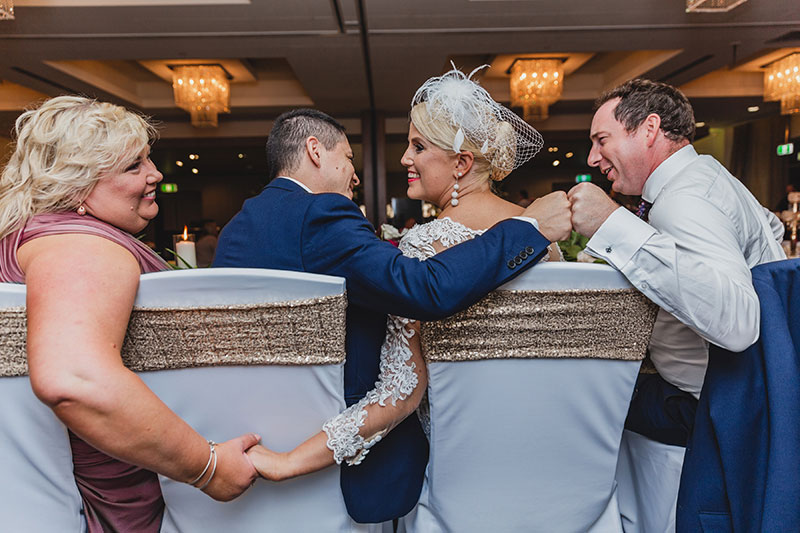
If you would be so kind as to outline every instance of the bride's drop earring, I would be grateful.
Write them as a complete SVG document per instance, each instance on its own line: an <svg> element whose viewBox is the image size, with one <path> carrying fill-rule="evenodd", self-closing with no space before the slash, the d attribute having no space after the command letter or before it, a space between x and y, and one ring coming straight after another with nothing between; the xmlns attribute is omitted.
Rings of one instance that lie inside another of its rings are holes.
<svg viewBox="0 0 800 533"><path fill-rule="evenodd" d="M463 176L463 173L459 172L458 171L455 184L453 186L453 191L451 194L451 202L450 202L452 206L457 206L459 202L458 199L458 192L459 186L458 179Z"/></svg>
<svg viewBox="0 0 800 533"><path fill-rule="evenodd" d="M76 209L76 213L80 216L84 216L86 213L86 209L84 205L82 204Z"/></svg>

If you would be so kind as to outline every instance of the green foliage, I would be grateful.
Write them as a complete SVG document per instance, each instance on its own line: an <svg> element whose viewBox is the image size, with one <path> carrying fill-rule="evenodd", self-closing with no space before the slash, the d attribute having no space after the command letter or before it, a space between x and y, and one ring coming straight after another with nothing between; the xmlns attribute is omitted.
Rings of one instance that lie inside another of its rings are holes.
<svg viewBox="0 0 800 533"><path fill-rule="evenodd" d="M573 230L569 238L563 241L559 241L558 244L563 254L566 261L572 262L576 262L577 260L578 253L584 249L588 243L589 239ZM595 259L594 263L604 263L606 262L600 259Z"/></svg>

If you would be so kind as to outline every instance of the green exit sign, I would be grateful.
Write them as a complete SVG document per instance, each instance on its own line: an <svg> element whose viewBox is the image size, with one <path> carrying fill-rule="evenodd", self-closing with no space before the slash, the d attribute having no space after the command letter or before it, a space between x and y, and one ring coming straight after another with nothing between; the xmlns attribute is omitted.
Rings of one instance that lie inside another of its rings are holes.
<svg viewBox="0 0 800 533"><path fill-rule="evenodd" d="M160 191L163 193L174 193L178 192L178 185L175 183L164 183L160 184Z"/></svg>
<svg viewBox="0 0 800 533"><path fill-rule="evenodd" d="M777 156L783 156L790 155L794 153L794 143L787 143L783 144L777 146Z"/></svg>
<svg viewBox="0 0 800 533"><path fill-rule="evenodd" d="M586 182L591 182L592 178L591 174L577 174L575 178L575 182L577 183Z"/></svg>

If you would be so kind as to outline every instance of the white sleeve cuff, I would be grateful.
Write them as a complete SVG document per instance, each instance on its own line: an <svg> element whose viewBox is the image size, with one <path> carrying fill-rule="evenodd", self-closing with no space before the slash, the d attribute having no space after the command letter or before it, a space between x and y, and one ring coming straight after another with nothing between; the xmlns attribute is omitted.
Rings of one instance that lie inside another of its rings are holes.
<svg viewBox="0 0 800 533"><path fill-rule="evenodd" d="M518 220L525 221L533 225L538 232L539 228L538 221L534 218L523 216L514 216L516 217L511 217Z"/></svg>
<svg viewBox="0 0 800 533"><path fill-rule="evenodd" d="M613 212L600 227L588 242L586 248L587 252L594 256L601 258L620 270L630 261L633 256L656 232L654 228L626 209L621 207Z"/></svg>

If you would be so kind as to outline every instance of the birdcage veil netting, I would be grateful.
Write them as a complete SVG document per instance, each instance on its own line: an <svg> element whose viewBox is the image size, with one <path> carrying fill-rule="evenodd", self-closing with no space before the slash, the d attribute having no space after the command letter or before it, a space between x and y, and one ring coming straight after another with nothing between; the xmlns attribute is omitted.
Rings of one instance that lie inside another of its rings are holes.
<svg viewBox="0 0 800 533"><path fill-rule="evenodd" d="M424 103L430 121L445 121L456 131L452 147L453 151L460 152L466 139L504 176L534 157L544 144L541 134L534 128L510 110L495 101L486 90L471 79L474 73L488 65L484 65L467 75L455 68L441 76L430 78L417 90L412 100L411 108Z"/></svg>

